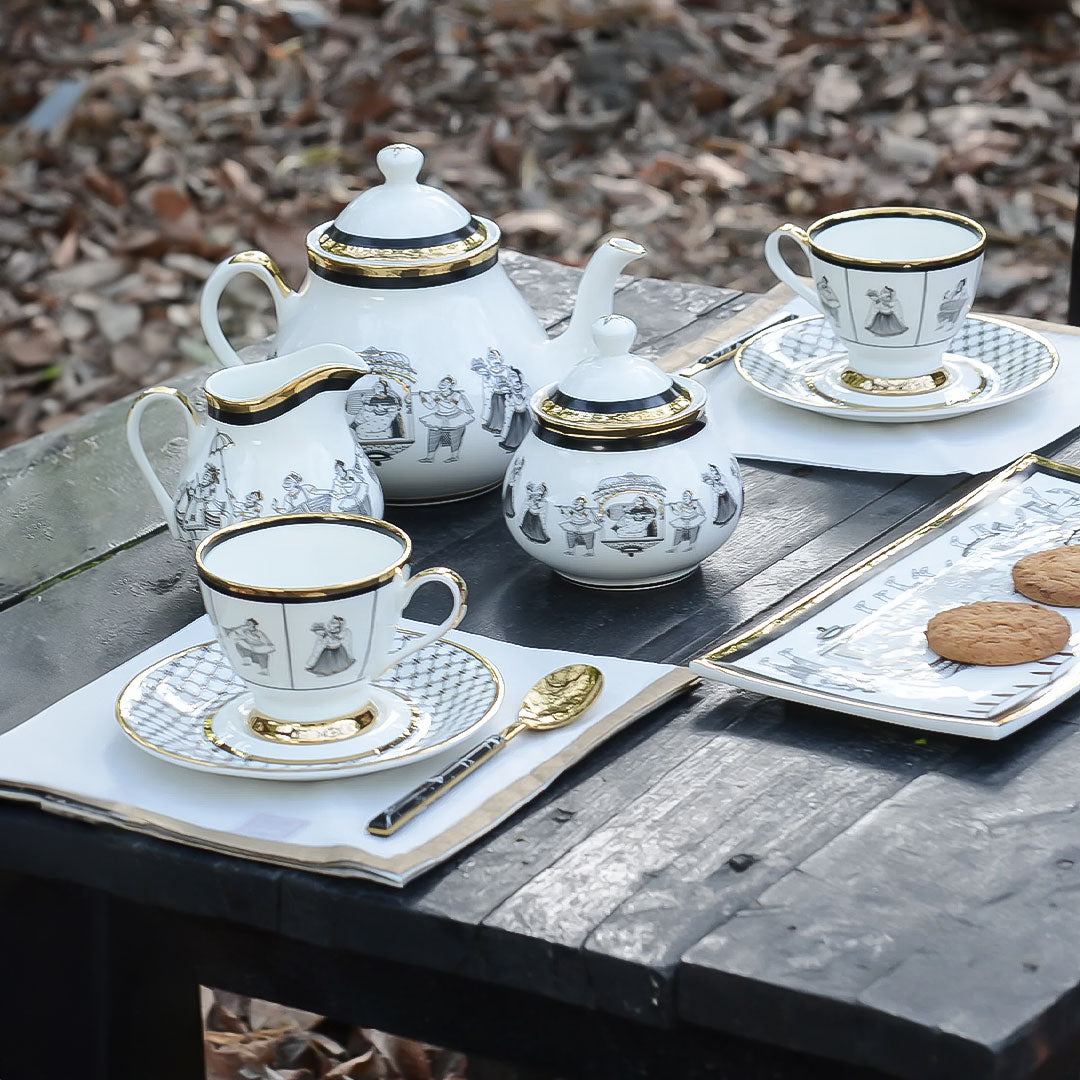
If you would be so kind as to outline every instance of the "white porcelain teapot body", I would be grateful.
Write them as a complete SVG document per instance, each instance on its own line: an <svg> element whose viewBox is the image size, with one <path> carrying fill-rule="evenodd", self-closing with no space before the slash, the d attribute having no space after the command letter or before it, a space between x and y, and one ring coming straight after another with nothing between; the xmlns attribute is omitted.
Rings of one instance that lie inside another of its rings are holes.
<svg viewBox="0 0 1080 1080"><path fill-rule="evenodd" d="M726 541L736 527L744 501L740 470L720 430L706 416L706 390L696 382L669 377L646 360L628 354L636 330L630 320L612 315L596 323L597 355L582 361L565 379L538 392L532 403L534 421L511 463L503 484L503 513L510 534L527 553L574 582L600 588L644 588L666 584L689 574Z"/></svg>
<svg viewBox="0 0 1080 1080"><path fill-rule="evenodd" d="M128 414L127 435L132 454L150 484L174 537L194 544L218 528L241 520L304 512L326 512L381 517L384 505L380 482L347 422L342 403L352 385L366 373L352 351L340 346L323 344L243 367L216 372L206 380L207 417L202 419L185 395L171 387L154 387L137 397ZM141 443L140 422L146 407L167 400L183 410L188 436L187 457L178 490L170 495L154 472Z"/></svg>
<svg viewBox="0 0 1080 1080"><path fill-rule="evenodd" d="M204 331L214 351L227 366L242 363L220 329L217 312L219 296L235 275L250 272L265 282L273 295L279 324L273 348L280 354L328 340L349 347L370 372L357 382L344 403L349 424L376 467L388 499L398 502L433 502L466 497L498 485L529 424L528 400L537 387L560 376L588 351L590 323L610 311L616 277L627 263L645 251L628 240L612 239L600 247L585 271L571 323L560 336L551 340L498 261L499 227L492 221L471 215L446 194L415 182L423 157L417 149L397 144L381 151L378 160L387 182L360 195L333 222L315 227L307 237L309 271L299 291L289 291L271 258L260 252L242 252L218 266L205 284L201 312Z"/></svg>

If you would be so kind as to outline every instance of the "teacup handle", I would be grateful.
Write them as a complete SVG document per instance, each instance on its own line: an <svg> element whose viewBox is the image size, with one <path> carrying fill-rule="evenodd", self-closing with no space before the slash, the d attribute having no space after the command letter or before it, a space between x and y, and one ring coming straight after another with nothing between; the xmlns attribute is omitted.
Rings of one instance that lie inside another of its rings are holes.
<svg viewBox="0 0 1080 1080"><path fill-rule="evenodd" d="M423 585L437 583L445 585L451 591L453 604L451 614L440 624L429 631L411 639L398 651L394 653L389 664L377 678L408 657L440 638L459 624L467 610L467 587L465 582L453 569L438 567L421 571L409 579L404 586L402 610L410 603L416 591Z"/></svg>
<svg viewBox="0 0 1080 1080"><path fill-rule="evenodd" d="M809 237L805 230L791 223L785 223L773 231L765 240L765 260L776 277L819 311L824 311L815 290L807 285L789 266L780 251L780 241L786 237L796 242L809 259L810 254Z"/></svg>
<svg viewBox="0 0 1080 1080"><path fill-rule="evenodd" d="M234 255L217 266L207 279L200 300L200 320L204 334L212 351L224 366L240 366L244 362L228 341L220 325L218 303L225 289L234 278L245 273L253 275L265 284L272 297L279 329L298 296L286 283L280 269L272 257L261 251L245 251Z"/></svg>
<svg viewBox="0 0 1080 1080"><path fill-rule="evenodd" d="M126 428L127 440L135 462L146 478L155 497L162 509L170 534L177 539L181 539L174 503L157 475L146 454L141 438L141 418L147 407L158 401L171 401L182 408L189 445L194 438L200 423L198 415L189 398L180 391L171 387L159 386L144 391L134 400L127 415Z"/></svg>

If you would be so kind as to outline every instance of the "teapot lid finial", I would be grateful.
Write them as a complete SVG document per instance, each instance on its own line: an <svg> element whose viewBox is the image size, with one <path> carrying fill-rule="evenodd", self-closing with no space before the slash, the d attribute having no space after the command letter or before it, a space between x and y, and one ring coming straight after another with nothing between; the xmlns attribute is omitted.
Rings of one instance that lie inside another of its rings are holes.
<svg viewBox="0 0 1080 1080"><path fill-rule="evenodd" d="M416 183L424 161L424 154L417 148L405 143L395 143L385 147L377 154L376 163L388 184Z"/></svg>
<svg viewBox="0 0 1080 1080"><path fill-rule="evenodd" d="M637 328L633 321L621 315L610 314L597 320L594 324L592 330L594 340L599 356L604 357L623 356L629 353L637 333Z"/></svg>

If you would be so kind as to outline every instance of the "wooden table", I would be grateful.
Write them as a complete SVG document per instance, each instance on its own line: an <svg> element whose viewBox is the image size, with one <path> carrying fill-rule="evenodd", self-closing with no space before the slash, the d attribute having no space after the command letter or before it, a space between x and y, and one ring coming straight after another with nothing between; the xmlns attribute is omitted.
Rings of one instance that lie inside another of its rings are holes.
<svg viewBox="0 0 1080 1080"><path fill-rule="evenodd" d="M579 1077L910 1077L918 1080L1074 1076L1080 1059L1080 745L1075 705L1067 705L999 745L927 736L707 685L611 741L487 839L402 891L238 860L17 805L0 804L0 1075L5 1080L51 1077L139 1078L191 1080L201 1067L196 983L222 986L482 1054L543 1065ZM391 517L414 535L417 567L444 562L462 572L475 599L465 629L536 646L566 647L681 663L772 603L920 519L970 482L747 464L745 515L732 540L693 578L662 590L611 595L578 590L522 556L505 531L494 494L441 510L392 510ZM123 403L0 454L1 731L193 620L201 611L188 554L170 540L122 441ZM670 351L747 304L737 292L625 278L616 306L637 320L650 352ZM516 256L511 271L550 327L565 319L576 271ZM1075 463L1080 445L1067 441L1050 452ZM179 441L163 455L180 462Z"/></svg>

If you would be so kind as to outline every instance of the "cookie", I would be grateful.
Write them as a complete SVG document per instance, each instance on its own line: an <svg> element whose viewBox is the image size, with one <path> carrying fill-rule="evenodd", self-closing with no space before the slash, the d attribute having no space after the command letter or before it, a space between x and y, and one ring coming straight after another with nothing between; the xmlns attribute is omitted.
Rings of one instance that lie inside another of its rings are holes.
<svg viewBox="0 0 1080 1080"><path fill-rule="evenodd" d="M1069 545L1033 553L1023 558L1013 566L1012 574L1014 586L1019 593L1041 603L1069 607L1080 607L1080 546Z"/></svg>
<svg viewBox="0 0 1080 1080"><path fill-rule="evenodd" d="M930 621L926 630L927 643L932 650L948 660L978 665L1001 666L1031 662L1054 655L1066 646L1071 632L1070 622L1059 613L1033 604L1010 602L979 602L938 612Z"/></svg>

